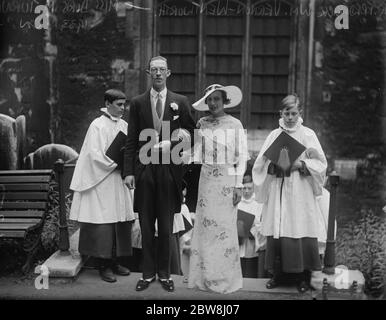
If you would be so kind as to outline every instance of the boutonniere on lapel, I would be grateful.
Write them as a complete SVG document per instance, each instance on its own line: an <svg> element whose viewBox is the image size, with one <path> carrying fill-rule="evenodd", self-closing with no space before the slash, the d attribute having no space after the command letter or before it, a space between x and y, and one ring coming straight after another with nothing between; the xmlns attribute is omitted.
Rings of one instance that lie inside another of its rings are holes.
<svg viewBox="0 0 386 320"><path fill-rule="evenodd" d="M174 113L173 117L173 121L178 119L179 118L179 114L178 113L179 107L177 103L173 102L170 105L170 107L173 111Z"/></svg>

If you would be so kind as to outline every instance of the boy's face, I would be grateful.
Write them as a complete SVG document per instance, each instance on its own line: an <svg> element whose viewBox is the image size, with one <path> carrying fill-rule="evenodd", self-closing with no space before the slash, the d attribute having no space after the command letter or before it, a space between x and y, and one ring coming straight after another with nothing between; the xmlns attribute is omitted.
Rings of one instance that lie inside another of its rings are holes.
<svg viewBox="0 0 386 320"><path fill-rule="evenodd" d="M112 116L117 117L122 117L123 114L125 109L126 99L117 99L119 100L115 100L111 103L107 101L106 102L106 106L108 111Z"/></svg>
<svg viewBox="0 0 386 320"><path fill-rule="evenodd" d="M254 186L253 182L248 182L250 183L244 183L243 186L243 197L246 199L250 199L252 197L254 190Z"/></svg>
<svg viewBox="0 0 386 320"><path fill-rule="evenodd" d="M280 111L280 114L284 121L287 127L291 128L295 126L300 116L301 115L299 110L298 107L288 107Z"/></svg>

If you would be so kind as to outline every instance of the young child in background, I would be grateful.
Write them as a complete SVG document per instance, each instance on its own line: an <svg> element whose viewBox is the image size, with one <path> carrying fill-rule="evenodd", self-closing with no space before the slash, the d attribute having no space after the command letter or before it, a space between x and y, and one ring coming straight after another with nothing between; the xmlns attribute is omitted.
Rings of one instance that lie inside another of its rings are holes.
<svg viewBox="0 0 386 320"><path fill-rule="evenodd" d="M260 204L255 200L254 187L251 174L246 174L243 179L243 192L241 201L238 205L238 209L251 214L255 216L254 222L249 232L249 236L240 239L240 253L242 272L244 278L259 278L264 276L264 259L266 238L261 235L261 218L262 204Z"/></svg>
<svg viewBox="0 0 386 320"><path fill-rule="evenodd" d="M181 270L184 278L182 282L187 283L188 281L189 270L190 254L191 242L193 230L193 222L194 218L193 213L190 212L188 207L185 202L185 198L187 193L186 185L184 185L183 193L184 199L183 197L183 202L181 206L181 214L184 220L184 230L179 233L180 237L179 238L181 266Z"/></svg>

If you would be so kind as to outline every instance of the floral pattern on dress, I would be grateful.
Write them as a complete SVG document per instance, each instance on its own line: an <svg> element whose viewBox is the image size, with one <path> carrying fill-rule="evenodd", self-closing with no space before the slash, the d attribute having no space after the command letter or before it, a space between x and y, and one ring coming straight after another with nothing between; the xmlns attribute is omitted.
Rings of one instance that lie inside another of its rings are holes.
<svg viewBox="0 0 386 320"><path fill-rule="evenodd" d="M206 279L205 284L207 287L218 286L218 282L217 281L213 281L207 280Z"/></svg>
<svg viewBox="0 0 386 320"><path fill-rule="evenodd" d="M221 193L224 197L228 197L231 194L233 194L234 187L228 187L224 186L222 189Z"/></svg>
<svg viewBox="0 0 386 320"><path fill-rule="evenodd" d="M235 176L230 173L235 164L218 164L203 162L200 175L198 196L192 242L192 254L190 258L189 288L197 288L201 290L212 291L220 293L230 293L242 288L242 275L240 261L237 228L237 207L233 206L233 192L236 182ZM201 129L221 129L238 128L242 125L238 120L230 116L226 116L215 120L210 117L203 118L199 121ZM218 148L215 152L225 152L226 148ZM213 148L204 152L213 152ZM209 159L205 157L205 153L203 159ZM220 156L224 154L216 154Z"/></svg>
<svg viewBox="0 0 386 320"><path fill-rule="evenodd" d="M218 226L215 220L211 219L213 220L210 220L206 218L205 217L203 221L203 225L204 227L208 227L212 226L216 227Z"/></svg>
<svg viewBox="0 0 386 320"><path fill-rule="evenodd" d="M236 248L234 247L232 248L226 248L225 253L224 251L224 256L227 257L232 256L232 255L236 250Z"/></svg>
<svg viewBox="0 0 386 320"><path fill-rule="evenodd" d="M216 237L220 240L224 240L228 238L228 236L225 231L223 232L222 232L217 236Z"/></svg>
<svg viewBox="0 0 386 320"><path fill-rule="evenodd" d="M213 171L208 174L210 174L217 178L218 177L223 176L223 175L219 170L219 168L213 168Z"/></svg>
<svg viewBox="0 0 386 320"><path fill-rule="evenodd" d="M198 204L199 207L206 207L205 200L206 199L199 199Z"/></svg>

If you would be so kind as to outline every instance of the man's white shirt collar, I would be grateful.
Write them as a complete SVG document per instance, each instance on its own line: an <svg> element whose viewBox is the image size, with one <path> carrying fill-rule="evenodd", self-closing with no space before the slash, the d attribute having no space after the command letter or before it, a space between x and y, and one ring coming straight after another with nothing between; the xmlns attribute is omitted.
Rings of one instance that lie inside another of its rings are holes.
<svg viewBox="0 0 386 320"><path fill-rule="evenodd" d="M159 91L154 90L154 88L151 88L151 92L150 90L151 96L154 98L152 99L156 99L158 96L159 93L162 100L166 98L167 90L166 86L162 91L158 92Z"/></svg>

